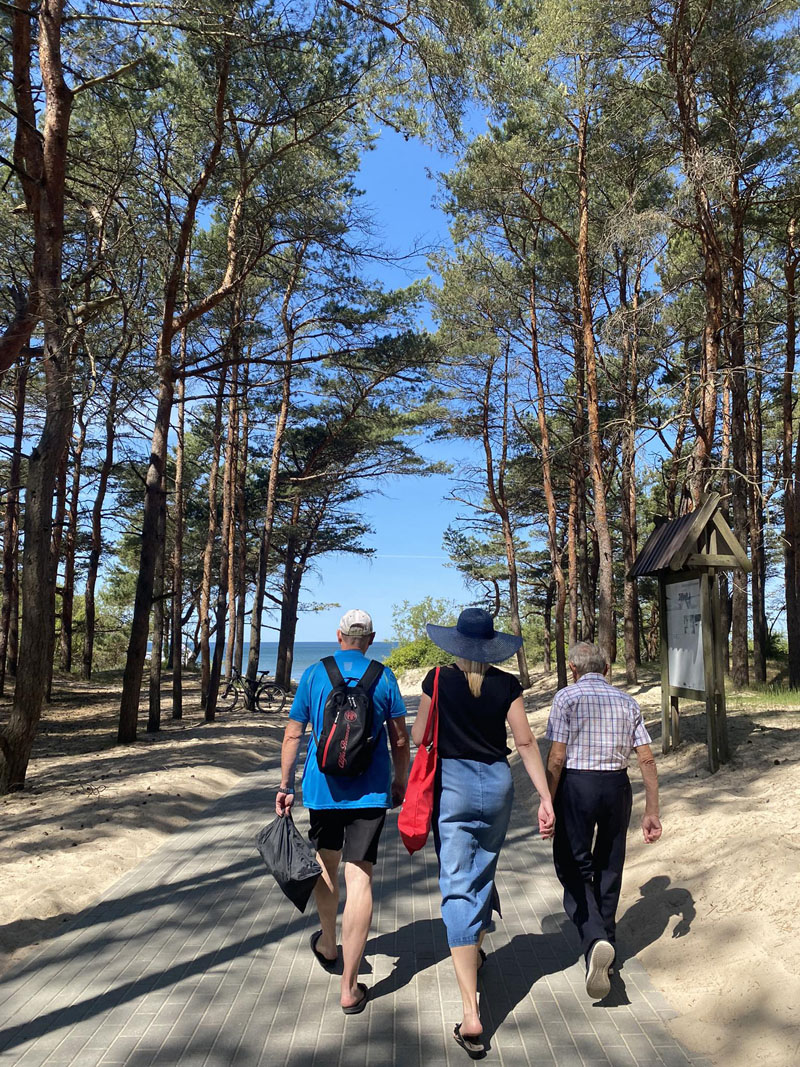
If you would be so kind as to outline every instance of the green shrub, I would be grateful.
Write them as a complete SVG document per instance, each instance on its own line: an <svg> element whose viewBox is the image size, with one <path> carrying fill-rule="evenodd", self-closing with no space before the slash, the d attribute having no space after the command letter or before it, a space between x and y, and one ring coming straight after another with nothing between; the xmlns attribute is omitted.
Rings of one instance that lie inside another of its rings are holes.
<svg viewBox="0 0 800 1067"><path fill-rule="evenodd" d="M385 665L396 672L416 668L444 665L454 662L454 658L438 647L426 636L417 639L394 649L384 660Z"/></svg>

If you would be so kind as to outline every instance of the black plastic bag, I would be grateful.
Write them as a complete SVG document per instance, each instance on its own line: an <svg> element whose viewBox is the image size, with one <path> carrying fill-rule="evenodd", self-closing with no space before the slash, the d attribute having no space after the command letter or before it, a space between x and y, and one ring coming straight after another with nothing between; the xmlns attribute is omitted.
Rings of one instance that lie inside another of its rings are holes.
<svg viewBox="0 0 800 1067"><path fill-rule="evenodd" d="M255 844L268 870L275 878L284 893L300 911L304 912L317 880L323 870L316 860L314 848L303 836L295 825L290 813L285 816L277 816L273 822L261 830L256 837Z"/></svg>

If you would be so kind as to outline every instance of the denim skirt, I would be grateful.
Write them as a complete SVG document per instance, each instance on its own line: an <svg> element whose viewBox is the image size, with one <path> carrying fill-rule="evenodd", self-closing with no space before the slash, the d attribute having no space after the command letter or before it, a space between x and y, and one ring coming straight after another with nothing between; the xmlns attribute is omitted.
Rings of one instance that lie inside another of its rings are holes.
<svg viewBox="0 0 800 1067"><path fill-rule="evenodd" d="M490 925L495 873L499 852L506 836L513 800L513 786L510 769L506 762L484 763L469 759L440 759L439 775L438 812L434 827L436 848L439 861L439 881L442 898L442 914L450 948L476 944L481 931Z"/></svg>

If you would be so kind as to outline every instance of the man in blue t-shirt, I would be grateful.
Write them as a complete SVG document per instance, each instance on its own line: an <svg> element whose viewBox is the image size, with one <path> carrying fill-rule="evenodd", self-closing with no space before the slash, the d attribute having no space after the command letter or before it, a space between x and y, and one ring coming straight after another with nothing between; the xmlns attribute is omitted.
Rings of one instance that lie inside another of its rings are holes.
<svg viewBox="0 0 800 1067"><path fill-rule="evenodd" d="M399 805L404 797L409 765L409 745L405 719L405 707L394 674L385 667L373 690L375 743L369 767L356 777L331 777L318 768L315 739L321 735L325 702L333 687L322 661L303 672L290 712L281 752L281 785L276 797L276 814L288 815L294 802L294 778L300 743L307 724L312 724L302 779L303 801L310 814L310 836L323 872L314 889L322 929L311 936L311 949L320 965L331 974L338 966L336 927L339 894L337 873L342 859L347 892L342 923L342 955L343 965L340 1002L345 1015L363 1012L369 996L367 987L356 981L372 918L372 876L387 808ZM340 650L334 654L337 666L347 685L354 685L363 677L371 662L366 653L375 636L371 616L356 608L345 613L336 632Z"/></svg>

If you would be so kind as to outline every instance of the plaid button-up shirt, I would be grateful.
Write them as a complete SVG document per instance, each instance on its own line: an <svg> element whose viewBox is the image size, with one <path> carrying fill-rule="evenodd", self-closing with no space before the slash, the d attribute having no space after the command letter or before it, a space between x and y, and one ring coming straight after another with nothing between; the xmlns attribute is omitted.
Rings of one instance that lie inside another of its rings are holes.
<svg viewBox="0 0 800 1067"><path fill-rule="evenodd" d="M558 692L553 701L546 732L546 739L567 744L566 769L612 771L626 769L631 750L641 745L652 743L644 724L640 707L633 698L612 686L600 673L586 673L576 682Z"/></svg>

